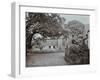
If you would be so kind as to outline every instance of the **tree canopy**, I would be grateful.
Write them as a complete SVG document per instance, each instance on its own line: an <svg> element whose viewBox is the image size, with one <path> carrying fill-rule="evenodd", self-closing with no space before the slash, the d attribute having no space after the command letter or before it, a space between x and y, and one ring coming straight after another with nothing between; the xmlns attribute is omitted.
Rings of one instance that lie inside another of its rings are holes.
<svg viewBox="0 0 100 80"><path fill-rule="evenodd" d="M69 29L70 33L70 34L75 35L83 34L85 26L85 25L80 22L76 20L71 20L73 21L69 21L68 24L65 25L65 27L67 30L68 31Z"/></svg>
<svg viewBox="0 0 100 80"><path fill-rule="evenodd" d="M31 41L34 34L39 33L45 38L48 37L58 37L62 35L63 28L62 27L62 23L64 22L64 18L63 18L59 15L58 14L46 13L40 13L26 12L26 43L28 47L31 46Z"/></svg>

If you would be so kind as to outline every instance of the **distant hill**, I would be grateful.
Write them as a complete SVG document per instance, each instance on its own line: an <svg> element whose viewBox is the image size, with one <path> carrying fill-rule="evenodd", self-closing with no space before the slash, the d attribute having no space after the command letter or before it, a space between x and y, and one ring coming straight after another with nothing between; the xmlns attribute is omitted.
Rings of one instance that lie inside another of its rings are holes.
<svg viewBox="0 0 100 80"><path fill-rule="evenodd" d="M73 27L80 28L84 28L85 25L82 23L76 20L71 20L73 21L69 21L68 24L65 24L65 28Z"/></svg>

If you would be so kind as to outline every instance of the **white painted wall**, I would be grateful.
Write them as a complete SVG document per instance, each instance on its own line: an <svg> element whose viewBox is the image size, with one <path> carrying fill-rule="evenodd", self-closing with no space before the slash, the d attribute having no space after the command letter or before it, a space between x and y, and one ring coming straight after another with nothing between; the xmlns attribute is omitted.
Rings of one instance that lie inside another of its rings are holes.
<svg viewBox="0 0 100 80"><path fill-rule="evenodd" d="M56 75L40 76L36 76L28 78L24 78L18 79L16 80L22 80L20 79L25 80L100 80L100 75L99 77L100 73L100 21L99 23L100 19L100 0L1 0L0 3L0 80L14 80L13 78L8 75L10 75L11 59L11 2L15 1L19 1L30 2L34 4L32 5L36 5L43 6L41 5L52 6L61 6L66 7L66 5L70 5L83 6L87 6L88 9L89 6L93 6L97 7L98 11L96 12L98 12L96 16L97 16L97 20L98 22L96 28L97 28L96 31L96 35L97 37L95 38L96 42L94 42L94 45L97 50L96 52L98 57L97 58L98 61L96 62L98 63L97 72L95 73L88 73L72 74L68 74ZM59 71L58 73L60 73Z"/></svg>

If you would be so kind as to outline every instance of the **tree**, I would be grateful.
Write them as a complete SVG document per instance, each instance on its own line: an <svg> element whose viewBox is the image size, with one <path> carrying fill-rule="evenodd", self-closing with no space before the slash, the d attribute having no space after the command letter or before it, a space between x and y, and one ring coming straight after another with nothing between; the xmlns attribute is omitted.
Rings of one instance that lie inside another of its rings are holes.
<svg viewBox="0 0 100 80"><path fill-rule="evenodd" d="M69 29L72 35L77 35L78 37L79 34L83 34L85 26L84 24L76 20L72 20L71 22L70 20L66 26L66 29Z"/></svg>
<svg viewBox="0 0 100 80"><path fill-rule="evenodd" d="M62 34L62 30L63 30L62 26L62 22L64 22L61 20L65 20L61 18L60 15L56 14L48 13L40 13L26 12L26 46L27 48L31 48L32 47L31 44L32 38L34 34L39 33L45 38L48 37L58 37ZM59 33L60 31L61 33Z"/></svg>

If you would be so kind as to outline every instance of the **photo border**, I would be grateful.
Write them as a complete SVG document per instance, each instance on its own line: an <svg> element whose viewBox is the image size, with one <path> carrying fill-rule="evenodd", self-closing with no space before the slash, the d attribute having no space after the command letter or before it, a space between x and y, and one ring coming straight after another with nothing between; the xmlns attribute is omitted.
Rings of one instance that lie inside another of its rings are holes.
<svg viewBox="0 0 100 80"><path fill-rule="evenodd" d="M49 9L50 8L55 9L59 9L57 10L61 9L78 10L92 11L93 13L93 18L94 16L93 21L95 23L94 20L95 22L95 15L96 9L94 8L89 8L91 9L87 8L82 8L84 7L76 8L70 7L66 8L62 7L54 7L38 6L32 6L32 4L14 3L16 2L12 3L12 34L11 32L12 36L12 48L15 48L13 49L12 50L12 54L11 56L12 60L11 65L12 69L11 67L12 76L16 77L25 76L35 76L30 74L32 74L37 71L37 72L41 72L39 70L41 69L42 74L45 69L47 70L45 72L49 73L47 74L51 73L49 74L57 73L57 72L59 69L61 73L66 73L64 70L66 70L66 67L68 68L69 66L70 65L66 66L68 65L64 66L55 66L45 67L41 67L35 68L33 67L34 69L24 71L23 69L22 71L21 57L22 53L21 52L21 40L20 42L21 34L21 28L22 28L20 24L21 24L21 18L20 20L21 16L20 14L21 10L21 7L25 6L26 7L32 7L41 8L45 8ZM91 69L88 69L84 71L84 70L82 71L78 70L80 67L81 66L83 66L88 67L89 65L78 65L78 66L76 65L72 65L69 67L74 66L76 70L74 71L68 70L70 71L66 72L68 73L72 72L70 73L83 72L89 72L93 71L91 72L97 71L95 70L96 66L95 64L95 66L91 65L93 66L90 65L92 67ZM95 28L93 28L94 30L93 34L94 34L95 37ZM60 68L65 68L65 69L60 70L62 69ZM43 75L41 74L35 74L38 75ZM94 27L96 25L94 24L93 24ZM69 68L69 69L73 69L74 68ZM96 60L93 61L96 62ZM57 69L57 70L54 69L58 68ZM91 23L90 26L91 28ZM93 49L92 51L94 52ZM85 67L81 67L83 68ZM78 71L76 71L77 69ZM91 33L91 30L90 31ZM91 38L91 35L90 36ZM90 41L91 43L91 40ZM92 45L93 47L93 44ZM53 71L54 70L56 71ZM23 74L24 73L26 74Z"/></svg>

